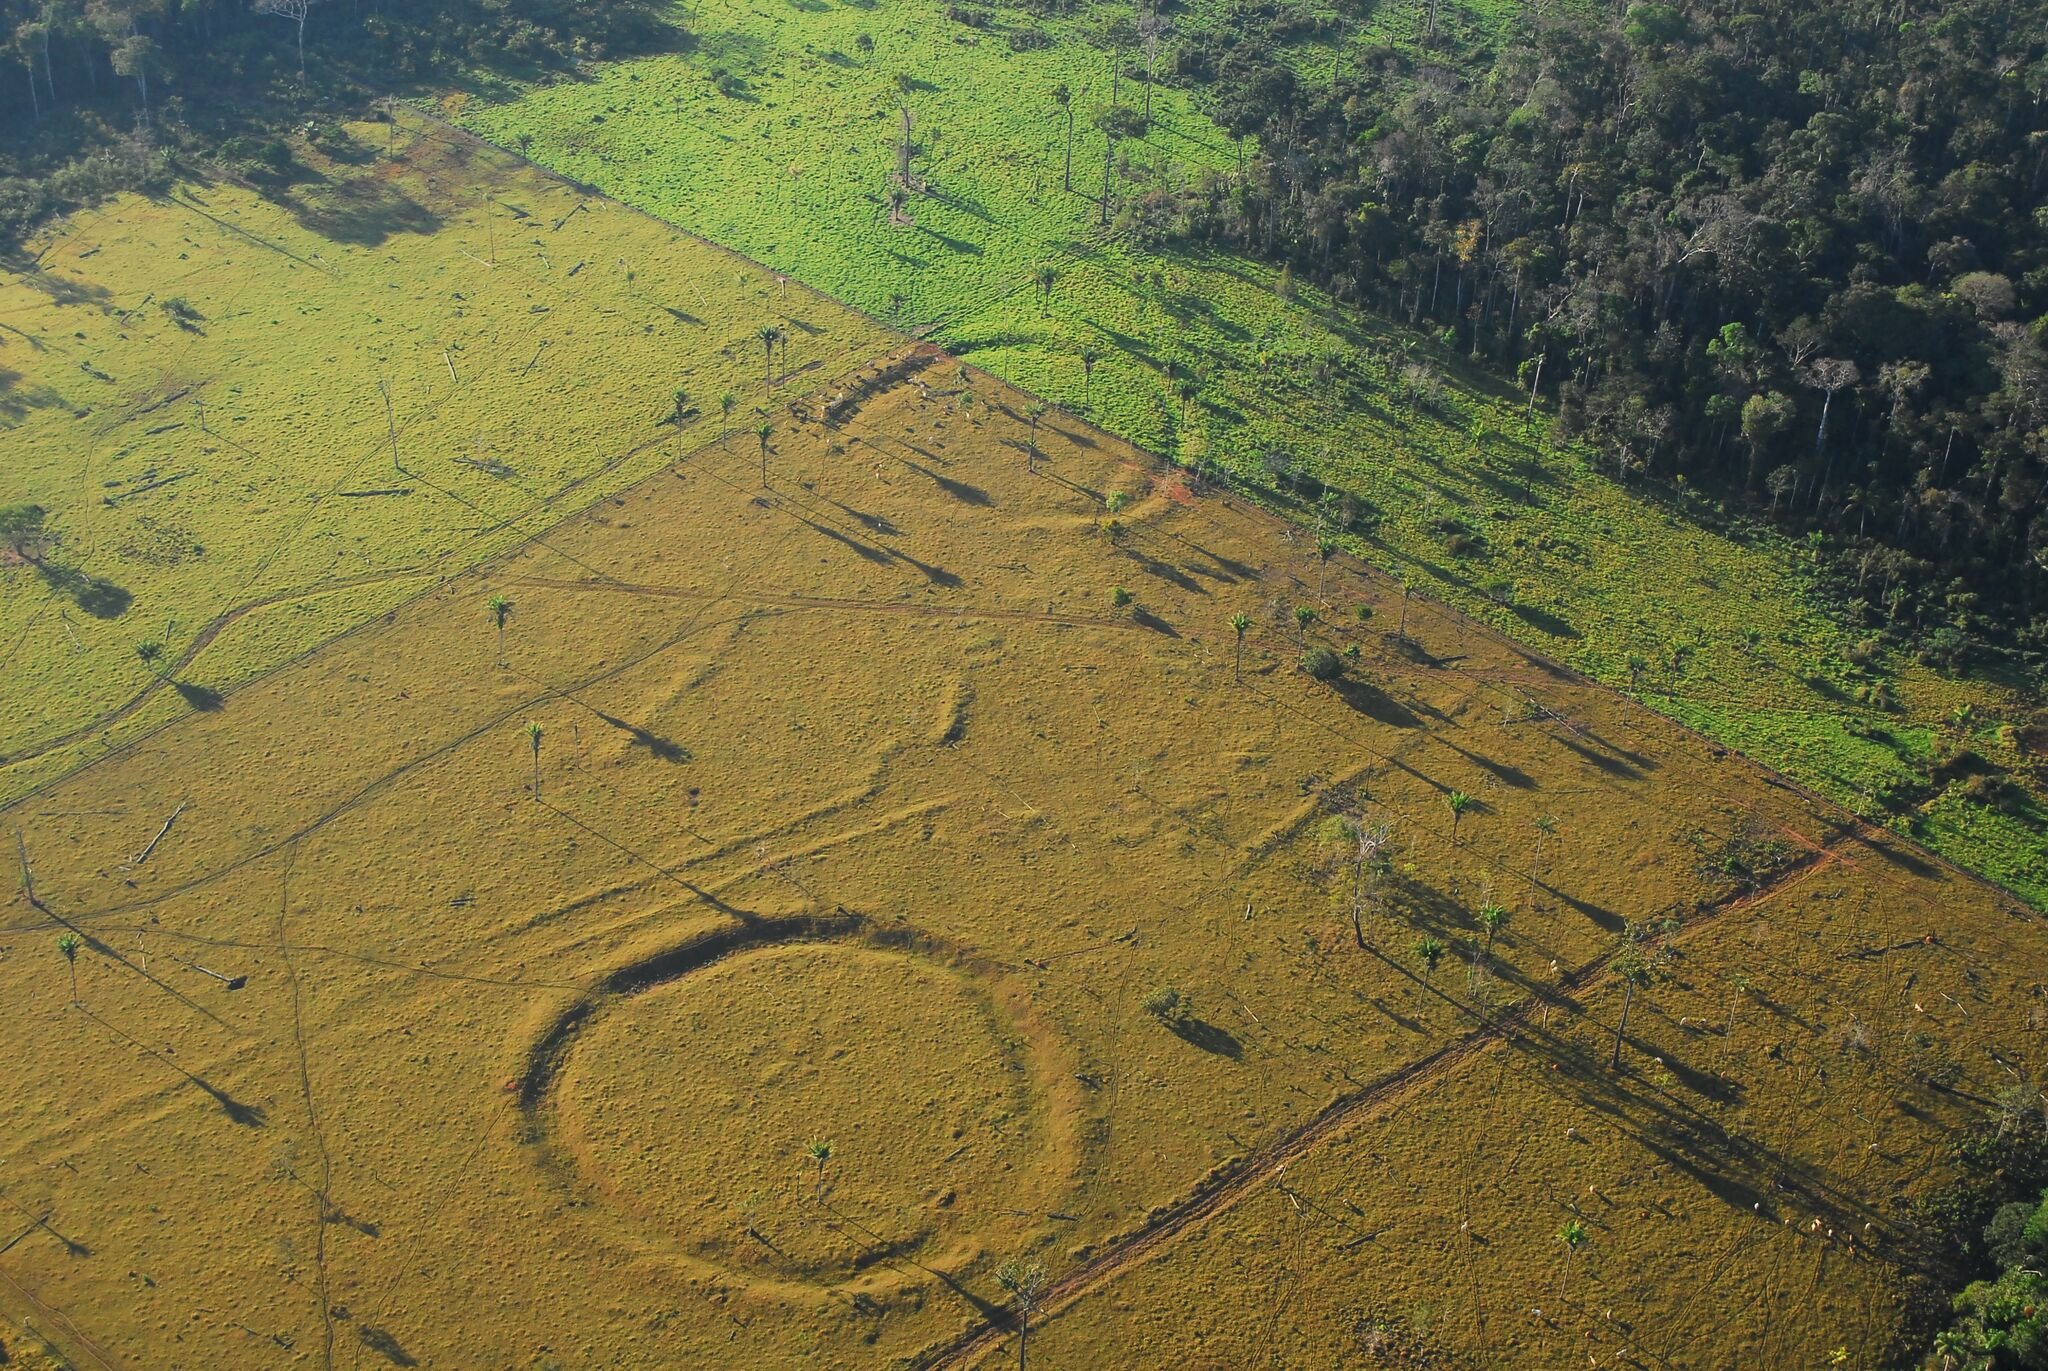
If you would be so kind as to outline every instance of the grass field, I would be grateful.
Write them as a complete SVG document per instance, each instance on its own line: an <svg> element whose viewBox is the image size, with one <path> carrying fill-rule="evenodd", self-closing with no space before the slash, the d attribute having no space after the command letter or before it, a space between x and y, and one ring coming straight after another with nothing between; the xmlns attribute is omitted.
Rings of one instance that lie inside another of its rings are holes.
<svg viewBox="0 0 2048 1371"><path fill-rule="evenodd" d="M1304 524L1321 515L1275 485L1269 454L1357 498L1360 531L1339 536L1347 548L1605 682L1623 687L2048 906L2048 805L2034 757L1996 728L2041 706L2019 683L1955 678L1908 659L1862 652L1867 632L1823 608L1806 551L1681 492L1625 490L1599 471L1598 454L1552 447L1545 416L1487 385L1431 341L1360 318L1241 259L1146 247L1099 225L1105 142L1091 122L1111 98L1114 11L1052 19L996 8L979 27L955 21L933 0L832 7L715 0L688 12L693 51L595 68L584 79L528 89L486 86L443 103L462 125L902 326L1140 445L1180 461L1218 460ZM1869 728L1938 729L1963 704L1981 720L1971 748L2028 793L2006 813L1919 773L1910 800L1885 809L1862 780ZM1129 196L1235 166L1240 150L1175 87L1159 86L1147 136L1118 144L1117 192ZM929 188L891 212L900 75L908 78L919 175ZM1395 6L1345 42L1409 41L1420 7ZM1066 188L1066 126L1050 92L1062 82L1072 91L1077 128L1071 190ZM1485 5L1449 17L1477 39L1511 11ZM1856 696L1877 679L1891 687L1897 708L1869 709ZM1308 42L1295 55L1307 78L1337 53ZM1126 107L1145 98L1127 70L1115 92ZM1049 296L1035 282L1044 266L1057 274Z"/></svg>
<svg viewBox="0 0 2048 1371"><path fill-rule="evenodd" d="M172 679L223 683L210 708L163 688L75 754L28 757L1 818L21 871L0 919L0 978L14 1086L0 1102L0 1196L24 1221L0 1263L0 1308L84 1365L968 1366L1015 1353L1001 1272L1042 1271L1033 1342L1048 1364L1340 1364L1402 1348L1449 1365L1570 1366L1710 1336L1755 1365L1870 1357L1893 1336L1914 1253L1902 1206L1945 1178L1944 1144L2032 1061L2026 1006L2048 963L2035 926L1993 890L1343 554L1326 558L1300 530L984 373L788 287L792 358L770 397L749 324L786 298L770 276L536 173L493 163L533 263L509 290L511 243L456 219L362 255L372 271L441 262L463 326L355 364L494 378L455 428L400 431L410 480L453 483L463 434L490 422L479 453L536 481L516 503L487 471L422 510L505 500L485 529L345 505L355 573L428 561L406 593L261 638L243 655L182 654ZM119 709L125 613L69 658L47 647L40 711ZM212 275L179 283L228 357L308 358L331 319L269 310L238 344ZM259 588L300 595L344 569L316 557L273 584L229 541L245 492L220 475L171 506ZM45 487L67 567L106 581L119 511ZM408 126L380 178L446 189L485 156ZM223 614L184 565L121 572L136 616ZM744 386L769 423L660 422L677 387ZM323 490L386 482L379 396L348 409L358 442ZM1629 926L1650 929L1667 974L1635 995L1624 1035L1613 964ZM323 418L298 398L233 409L261 452ZM590 348L528 397L513 364L588 329ZM170 208L127 201L81 228L144 245ZM1385 824L1384 866L1360 859L1359 832ZM56 239L75 285L101 258ZM273 221L243 229L314 260ZM214 187L207 210L269 203Z"/></svg>
<svg viewBox="0 0 2048 1371"><path fill-rule="evenodd" d="M0 799L186 711L215 708L232 688L517 543L583 503L640 478L720 419L717 396L736 392L735 425L773 399L757 328L784 325L792 342L778 351L774 391L876 349L885 332L859 315L618 205L592 199L503 155L410 119L402 128L359 124L338 159L306 148L299 182L267 196L234 184L188 185L159 201L79 215L37 246L31 266L0 271L0 430L11 459L0 501L42 505L55 538L41 565L1 565ZM673 424L677 388L690 394L688 423ZM137 657L144 642L163 650L155 665Z"/></svg>

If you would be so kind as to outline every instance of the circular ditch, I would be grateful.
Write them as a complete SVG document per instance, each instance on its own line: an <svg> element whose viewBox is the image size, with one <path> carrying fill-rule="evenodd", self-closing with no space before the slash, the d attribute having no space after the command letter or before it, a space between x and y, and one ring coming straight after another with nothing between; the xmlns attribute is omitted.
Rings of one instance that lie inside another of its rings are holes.
<svg viewBox="0 0 2048 1371"><path fill-rule="evenodd" d="M1042 1221L1070 1174L1072 1150L1045 1095L1063 1075L1039 1069L1030 1034L998 1003L972 961L930 940L842 918L786 920L724 932L623 970L560 1018L533 1050L519 1095L545 1166L576 1202L641 1247L762 1280L891 1284L961 1264L983 1251L1012 1246Z"/></svg>

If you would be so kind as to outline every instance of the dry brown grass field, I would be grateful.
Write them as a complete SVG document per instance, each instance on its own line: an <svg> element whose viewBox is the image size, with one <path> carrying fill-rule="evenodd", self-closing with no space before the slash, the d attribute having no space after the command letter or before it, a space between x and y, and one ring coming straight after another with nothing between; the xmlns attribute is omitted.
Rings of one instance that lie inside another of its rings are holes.
<svg viewBox="0 0 2048 1371"><path fill-rule="evenodd" d="M0 915L0 989L10 1089L0 1099L1 1309L83 1367L991 1367L1020 1351L1000 1268L1043 1270L1027 1348L1032 1366L1867 1366L1896 1332L1913 1255L1905 1207L1947 1176L1947 1142L2036 1066L2048 944L2010 900L1664 720L1316 547L1314 539L924 346L901 343L773 405L768 436L701 425L644 478L299 657L26 792L0 814L19 882ZM1651 959L1613 1063L1627 967ZM1359 827L1386 826L1383 868L1357 861ZM1320 647L1344 669L1327 683L1300 669ZM501 648L490 600L512 602Z"/></svg>

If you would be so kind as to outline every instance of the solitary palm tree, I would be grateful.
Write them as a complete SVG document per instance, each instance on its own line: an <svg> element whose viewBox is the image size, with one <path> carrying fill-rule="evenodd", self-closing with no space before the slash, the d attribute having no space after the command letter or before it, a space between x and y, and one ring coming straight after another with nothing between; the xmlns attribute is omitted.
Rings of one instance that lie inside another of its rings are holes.
<svg viewBox="0 0 2048 1371"><path fill-rule="evenodd" d="M1100 359L1100 352L1091 346L1081 352L1080 359L1084 372L1084 404L1092 404L1092 372L1095 365Z"/></svg>
<svg viewBox="0 0 2048 1371"><path fill-rule="evenodd" d="M539 762L543 732L542 726L535 721L529 721L525 727L525 732L530 744L533 768L533 791L534 797L538 802L541 797L541 782Z"/></svg>
<svg viewBox="0 0 2048 1371"><path fill-rule="evenodd" d="M1473 805L1473 799L1466 792L1454 789L1447 794L1446 802L1453 815L1454 831L1454 845L1457 840L1457 832L1462 817Z"/></svg>
<svg viewBox="0 0 2048 1371"><path fill-rule="evenodd" d="M75 1007L79 1002L76 975L76 962L81 940L76 933L66 932L58 938L57 946L66 960L70 975L71 991L71 1002Z"/></svg>
<svg viewBox="0 0 2048 1371"><path fill-rule="evenodd" d="M1181 379L1177 389L1178 397L1180 401L1182 423L1186 422L1189 408L1200 392L1198 386L1193 377Z"/></svg>
<svg viewBox="0 0 2048 1371"><path fill-rule="evenodd" d="M672 420L679 428L682 424L688 407L689 398L687 391L681 387L677 387L673 393L674 409Z"/></svg>
<svg viewBox="0 0 2048 1371"><path fill-rule="evenodd" d="M1072 161L1074 137L1074 115L1071 90L1064 82L1054 86L1052 94L1054 101L1063 111L1066 122L1066 141L1063 177L1063 189L1072 192Z"/></svg>
<svg viewBox="0 0 2048 1371"><path fill-rule="evenodd" d="M727 389L721 393L719 400L722 421L724 428L722 435L722 441L729 437L730 431L730 417L737 403L737 397L734 391Z"/></svg>
<svg viewBox="0 0 2048 1371"><path fill-rule="evenodd" d="M1035 461L1037 456L1035 432L1047 409L1043 404L1035 404L1026 411L1029 428L1029 443L1027 449L1027 470L1035 473Z"/></svg>
<svg viewBox="0 0 2048 1371"><path fill-rule="evenodd" d="M774 380L773 360L775 347L778 340L779 330L771 325L763 325L756 333L764 348L766 384L773 386Z"/></svg>
<svg viewBox="0 0 2048 1371"><path fill-rule="evenodd" d="M764 487L769 485L768 467L769 441L773 433L773 424L764 420L754 430L759 443L762 481Z"/></svg>
<svg viewBox="0 0 2048 1371"><path fill-rule="evenodd" d="M154 674L161 676L162 672L159 665L163 657L164 650L162 644L154 640L146 640L136 646L136 654L140 661Z"/></svg>
<svg viewBox="0 0 2048 1371"><path fill-rule="evenodd" d="M1320 563L1318 592L1319 598L1323 596L1326 582L1328 565L1338 546L1333 538L1326 536L1317 539L1316 552Z"/></svg>
<svg viewBox="0 0 2048 1371"><path fill-rule="evenodd" d="M1305 647L1305 636L1307 628L1316 617L1316 612L1311 606L1299 605L1293 609L1293 615L1298 627L1298 641L1300 645Z"/></svg>
<svg viewBox="0 0 2048 1371"><path fill-rule="evenodd" d="M1424 964L1426 979L1432 976L1446 950L1445 944L1439 939L1432 936L1422 938L1415 944L1414 951L1417 958Z"/></svg>
<svg viewBox="0 0 2048 1371"><path fill-rule="evenodd" d="M1534 821L1534 825L1538 831L1536 850L1536 859L1538 864L1542 864L1543 847L1544 841L1556 832L1556 820L1551 816L1546 814L1537 817Z"/></svg>
<svg viewBox="0 0 2048 1371"><path fill-rule="evenodd" d="M1241 611L1232 615L1229 622L1236 634L1236 654L1235 675L1241 680L1242 655L1245 637L1251 622L1250 616Z"/></svg>
<svg viewBox="0 0 2048 1371"><path fill-rule="evenodd" d="M1493 902L1488 902L1480 909L1478 917L1487 934L1485 953L1489 957L1499 928L1511 918L1509 911L1505 907Z"/></svg>
<svg viewBox="0 0 2048 1371"><path fill-rule="evenodd" d="M1057 277L1057 273L1051 265L1044 265L1038 268L1034 276L1034 281L1039 291L1041 299L1041 314L1048 313L1050 300Z"/></svg>
<svg viewBox="0 0 2048 1371"><path fill-rule="evenodd" d="M507 620L513 608L512 601L501 595L495 595L488 601L488 608L493 617L497 633L497 649L498 665L504 665L503 636Z"/></svg>
<svg viewBox="0 0 2048 1371"><path fill-rule="evenodd" d="M813 1140L807 1146L806 1153L815 1166L814 1201L821 1203L825 1169L832 1155L832 1143L824 1140Z"/></svg>

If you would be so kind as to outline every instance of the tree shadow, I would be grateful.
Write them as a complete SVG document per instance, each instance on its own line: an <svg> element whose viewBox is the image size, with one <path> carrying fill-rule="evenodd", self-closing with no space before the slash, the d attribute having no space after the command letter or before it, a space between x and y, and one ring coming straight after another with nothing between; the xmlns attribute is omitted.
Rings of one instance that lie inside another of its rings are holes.
<svg viewBox="0 0 2048 1371"><path fill-rule="evenodd" d="M1242 1057L1243 1049L1241 1041L1228 1030L1198 1018L1188 1017L1169 1024L1170 1030L1184 1041L1204 1051L1235 1061Z"/></svg>
<svg viewBox="0 0 2048 1371"><path fill-rule="evenodd" d="M948 495L969 505L986 508L995 506L995 502L988 492L974 485L944 476L918 463L905 460L905 465L934 482Z"/></svg>
<svg viewBox="0 0 2048 1371"><path fill-rule="evenodd" d="M73 568L38 560L34 564L38 572L52 591L70 597L83 612L97 619L106 620L117 618L126 612L133 602L133 594L121 587Z"/></svg>
<svg viewBox="0 0 2048 1371"><path fill-rule="evenodd" d="M1380 723L1393 727L1404 728L1419 727L1421 721L1415 714L1395 700L1382 689L1368 682L1345 676L1333 683L1336 693L1353 709Z"/></svg>
<svg viewBox="0 0 2048 1371"><path fill-rule="evenodd" d="M440 217L390 183L373 177L328 183L305 193L280 195L277 202L290 212L300 226L338 243L375 247L398 233L433 234L443 223Z"/></svg>
<svg viewBox="0 0 2048 1371"><path fill-rule="evenodd" d="M357 1340L365 1347L382 1356L393 1365L407 1368L419 1366L418 1362L391 1333L379 1327L368 1324L357 1324Z"/></svg>
<svg viewBox="0 0 2048 1371"><path fill-rule="evenodd" d="M217 690L211 687L173 679L169 682L189 707L200 713L214 713L224 709L224 696Z"/></svg>

